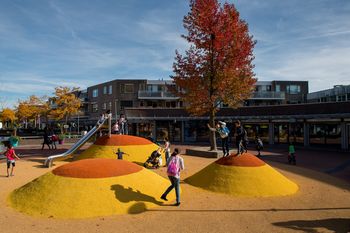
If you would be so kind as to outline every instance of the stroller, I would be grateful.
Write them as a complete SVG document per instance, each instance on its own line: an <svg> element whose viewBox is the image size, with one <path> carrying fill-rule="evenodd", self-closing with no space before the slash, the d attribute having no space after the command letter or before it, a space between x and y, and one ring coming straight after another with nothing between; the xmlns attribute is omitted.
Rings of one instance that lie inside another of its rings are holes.
<svg viewBox="0 0 350 233"><path fill-rule="evenodd" d="M161 154L161 148L156 149L158 150L153 151L144 164L144 167L147 168L152 168L156 169L160 167L162 165L161 162L162 161Z"/></svg>

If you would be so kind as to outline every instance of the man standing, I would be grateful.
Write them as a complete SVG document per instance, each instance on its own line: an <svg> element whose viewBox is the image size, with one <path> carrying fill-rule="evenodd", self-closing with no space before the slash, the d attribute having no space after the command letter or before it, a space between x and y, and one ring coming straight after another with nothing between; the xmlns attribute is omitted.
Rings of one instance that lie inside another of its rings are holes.
<svg viewBox="0 0 350 233"><path fill-rule="evenodd" d="M217 125L216 123L216 128L211 128L209 124L207 124L208 127L210 131L217 132L218 132L220 136L222 141L222 145L223 155L225 157L229 155L228 137L229 133L230 132L226 126L226 123L221 121L218 121Z"/></svg>
<svg viewBox="0 0 350 233"><path fill-rule="evenodd" d="M236 141L237 151L237 155L242 154L244 151L247 152L247 134L245 130L241 124L241 123L238 119L235 123L236 131Z"/></svg>

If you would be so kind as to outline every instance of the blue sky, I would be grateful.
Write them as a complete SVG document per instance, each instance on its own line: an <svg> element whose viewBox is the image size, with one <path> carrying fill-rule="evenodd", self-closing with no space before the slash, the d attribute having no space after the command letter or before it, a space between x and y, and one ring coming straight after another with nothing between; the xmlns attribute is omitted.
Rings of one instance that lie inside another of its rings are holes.
<svg viewBox="0 0 350 233"><path fill-rule="evenodd" d="M103 0L0 0L0 107L12 106L20 99L25 99L30 95L52 95L55 86L66 85L84 88L102 82L119 78L166 79L171 75L175 48L184 51L187 46L186 41L179 36L185 32L182 26L182 18L189 11L188 0L131 0L125 1ZM325 89L337 84L350 84L350 1L346 0L237 0L228 2L234 3L244 19L248 22L251 33L258 42L254 51L255 57L255 72L258 80L309 80L310 91Z"/></svg>

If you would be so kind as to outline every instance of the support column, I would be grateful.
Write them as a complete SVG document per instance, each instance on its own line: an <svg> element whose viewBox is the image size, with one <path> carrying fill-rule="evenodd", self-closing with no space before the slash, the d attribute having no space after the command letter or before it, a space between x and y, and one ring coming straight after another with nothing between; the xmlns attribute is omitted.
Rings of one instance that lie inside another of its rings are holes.
<svg viewBox="0 0 350 233"><path fill-rule="evenodd" d="M112 114L109 114L108 117L108 137L111 138L111 131L112 125L111 127L112 123Z"/></svg>
<svg viewBox="0 0 350 233"><path fill-rule="evenodd" d="M154 126L152 130L153 140L155 143L156 139L156 120L154 120L153 125Z"/></svg>
<svg viewBox="0 0 350 233"><path fill-rule="evenodd" d="M135 122L136 126L136 136L139 136L139 124L136 120L136 124Z"/></svg>
<svg viewBox="0 0 350 233"><path fill-rule="evenodd" d="M184 143L185 133L184 121L181 121L181 142Z"/></svg>
<svg viewBox="0 0 350 233"><path fill-rule="evenodd" d="M348 150L349 146L348 140L348 136L349 132L347 131L347 127L346 122L341 122L341 149L344 150Z"/></svg>
<svg viewBox="0 0 350 233"><path fill-rule="evenodd" d="M310 145L309 130L309 123L305 122L304 122L303 126L304 138L304 146L306 146L306 147Z"/></svg>
<svg viewBox="0 0 350 233"><path fill-rule="evenodd" d="M274 123L270 122L269 125L269 144L272 145L274 144Z"/></svg>

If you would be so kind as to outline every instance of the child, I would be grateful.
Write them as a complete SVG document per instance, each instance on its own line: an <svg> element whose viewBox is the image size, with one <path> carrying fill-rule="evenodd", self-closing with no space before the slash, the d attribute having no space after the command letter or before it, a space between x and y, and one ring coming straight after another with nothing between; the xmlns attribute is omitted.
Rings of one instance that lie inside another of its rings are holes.
<svg viewBox="0 0 350 233"><path fill-rule="evenodd" d="M295 148L293 144L294 143L290 143L289 148L288 163L291 164L297 165L296 164L295 152Z"/></svg>
<svg viewBox="0 0 350 233"><path fill-rule="evenodd" d="M123 158L123 156L124 154L129 155L127 153L123 152L122 152L120 148L118 148L116 153L117 157L117 159L122 160Z"/></svg>
<svg viewBox="0 0 350 233"><path fill-rule="evenodd" d="M7 151L6 149L5 155L7 159L7 177L12 176L14 176L13 171L14 171L15 163L15 159L20 159L16 154L11 144L8 144L7 147ZM11 172L9 176L9 170L11 166L12 164Z"/></svg>
<svg viewBox="0 0 350 233"><path fill-rule="evenodd" d="M261 150L263 150L263 143L261 139L260 140L259 136L256 136L255 140L256 144L256 148L258 152L257 158L258 157L262 156L261 155Z"/></svg>
<svg viewBox="0 0 350 233"><path fill-rule="evenodd" d="M162 193L161 199L167 201L167 196L169 192L173 189L175 189L176 197L176 202L175 206L179 206L180 204L180 171L185 169L184 168L184 162L183 158L179 155L179 150L175 147L174 151L169 158L167 162L167 169L168 177L171 183L171 184L163 194Z"/></svg>
<svg viewBox="0 0 350 233"><path fill-rule="evenodd" d="M214 132L218 132L221 138L222 143L223 157L229 156L229 152L228 137L230 132L226 126L226 123L221 121L218 121L217 125L216 123L216 128L211 128L209 124L207 124L207 128L208 127L210 131Z"/></svg>

